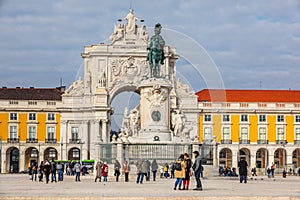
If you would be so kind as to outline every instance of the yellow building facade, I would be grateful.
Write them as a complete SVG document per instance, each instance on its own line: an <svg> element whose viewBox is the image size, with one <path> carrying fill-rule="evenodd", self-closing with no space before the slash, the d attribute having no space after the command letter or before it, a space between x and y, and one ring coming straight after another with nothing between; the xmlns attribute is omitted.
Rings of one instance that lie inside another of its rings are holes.
<svg viewBox="0 0 300 200"><path fill-rule="evenodd" d="M203 90L197 93L198 97L200 111L199 120L199 134L200 142L204 144L217 144L216 154L218 166L237 167L238 162L241 158L245 158L248 163L249 167L256 167L261 173L265 172L266 168L274 164L279 172L285 168L287 170L296 170L300 165L300 91L262 90Z"/></svg>
<svg viewBox="0 0 300 200"><path fill-rule="evenodd" d="M48 159L58 159L60 155L60 114L57 108L61 103L61 91L55 88L53 89L17 88L0 88L0 126L1 148L1 173L17 172L25 170L34 162L39 162Z"/></svg>

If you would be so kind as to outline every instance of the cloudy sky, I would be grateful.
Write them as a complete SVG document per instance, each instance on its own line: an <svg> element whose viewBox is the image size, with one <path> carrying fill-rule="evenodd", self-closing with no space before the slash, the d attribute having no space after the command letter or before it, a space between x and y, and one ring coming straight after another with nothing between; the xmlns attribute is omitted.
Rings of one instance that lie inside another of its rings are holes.
<svg viewBox="0 0 300 200"><path fill-rule="evenodd" d="M300 0L253 0L249 1L241 0L208 0L197 1L193 0L138 0L132 0L132 7L139 18L145 20L145 24L149 27L154 26L155 23L160 22L166 30L176 31L188 37L198 45L204 48L213 61L222 81L221 85L226 88L245 89L300 89L299 75L300 71ZM14 87L18 86L51 87L59 86L61 77L64 85L70 85L74 80L82 63L81 54L85 45L97 44L101 42L109 42L107 39L113 30L113 26L117 19L125 17L130 7L130 0L25 0L0 0L0 86ZM193 73L184 75L194 90L199 90L209 86L205 76L199 67L198 74ZM190 59L186 57L178 62L178 73L183 74L189 70ZM172 46L176 45L176 38L165 38ZM179 45L176 50L187 49L189 47ZM189 51L193 52L195 48L191 47Z"/></svg>

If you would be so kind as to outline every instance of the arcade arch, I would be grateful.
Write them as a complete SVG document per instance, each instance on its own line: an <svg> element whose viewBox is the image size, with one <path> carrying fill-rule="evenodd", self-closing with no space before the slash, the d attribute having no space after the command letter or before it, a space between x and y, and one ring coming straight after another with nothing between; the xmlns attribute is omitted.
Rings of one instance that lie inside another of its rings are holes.
<svg viewBox="0 0 300 200"><path fill-rule="evenodd" d="M284 168L286 166L287 160L287 154L286 150L282 148L279 148L275 150L274 155L274 163L276 166L276 168Z"/></svg>
<svg viewBox="0 0 300 200"><path fill-rule="evenodd" d="M250 166L251 160L250 150L246 148L242 148L239 150L239 154L238 161L243 159L247 161L246 162L248 163L248 166Z"/></svg>
<svg viewBox="0 0 300 200"><path fill-rule="evenodd" d="M52 147L48 147L50 148L45 149L44 154L44 160L48 159L49 161L53 159L53 160L57 160L58 158L58 153L56 149Z"/></svg>
<svg viewBox="0 0 300 200"><path fill-rule="evenodd" d="M25 154L25 169L26 169L31 166L34 162L37 162L38 164L39 160L39 152L37 148L33 147L30 147L26 149Z"/></svg>
<svg viewBox="0 0 300 200"><path fill-rule="evenodd" d="M222 148L224 149L220 150L219 155L219 166L228 167L230 167L231 169L232 165L232 153L231 149L227 148Z"/></svg>
<svg viewBox="0 0 300 200"><path fill-rule="evenodd" d="M295 168L296 168L300 167L300 148L298 148L294 150L292 154L292 162Z"/></svg>
<svg viewBox="0 0 300 200"><path fill-rule="evenodd" d="M11 147L7 149L6 154L6 162L7 160L6 166L7 172L12 173L18 173L19 171L20 165L19 167L20 162L19 164L20 154L19 149L15 147Z"/></svg>
<svg viewBox="0 0 300 200"><path fill-rule="evenodd" d="M70 149L68 153L68 160L73 161L71 160L76 160L76 161L80 160L80 153L81 153L79 148L75 147L74 147Z"/></svg>
<svg viewBox="0 0 300 200"><path fill-rule="evenodd" d="M256 167L259 168L265 168L267 167L269 162L268 157L269 154L267 149L265 148L261 148L257 150L256 153Z"/></svg>

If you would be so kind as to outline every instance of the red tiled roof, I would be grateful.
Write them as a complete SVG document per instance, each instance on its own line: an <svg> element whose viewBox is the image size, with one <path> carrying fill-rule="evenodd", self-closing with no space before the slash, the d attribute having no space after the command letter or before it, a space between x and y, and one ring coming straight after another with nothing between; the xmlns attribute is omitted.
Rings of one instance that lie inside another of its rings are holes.
<svg viewBox="0 0 300 200"><path fill-rule="evenodd" d="M199 102L205 101L212 102L279 102L277 103L282 102L282 103L287 102L300 102L300 90L232 90L224 89L226 90L216 89L205 89L196 93Z"/></svg>
<svg viewBox="0 0 300 200"><path fill-rule="evenodd" d="M61 91L61 90L54 88L0 88L0 99L3 100L56 100L60 101L62 99L61 95L63 94Z"/></svg>

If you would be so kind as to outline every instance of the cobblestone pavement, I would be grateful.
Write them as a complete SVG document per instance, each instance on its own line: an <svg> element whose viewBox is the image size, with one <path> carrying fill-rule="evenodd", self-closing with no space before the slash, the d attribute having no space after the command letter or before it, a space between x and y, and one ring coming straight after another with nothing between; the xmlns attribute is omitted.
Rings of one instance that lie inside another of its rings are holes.
<svg viewBox="0 0 300 200"><path fill-rule="evenodd" d="M169 198L174 199L205 199L255 199L277 199L300 199L300 177L294 177L288 176L285 180L281 177L275 177L275 179L269 179L261 177L256 177L254 181L249 179L248 184L240 183L238 179L233 179L222 177L213 177L202 180L204 191L192 191L195 184L194 177L191 182L190 190L173 190L175 179L159 179L155 182L151 181L140 184L136 184L134 181L135 176L131 176L130 182L124 182L124 177L120 176L120 182L115 182L114 177L109 177L107 182L94 182L94 175L81 176L81 182L75 182L75 177L71 176L65 176L63 182L45 184L45 182L32 182L26 174L0 174L0 199L62 199L156 199L165 199Z"/></svg>

